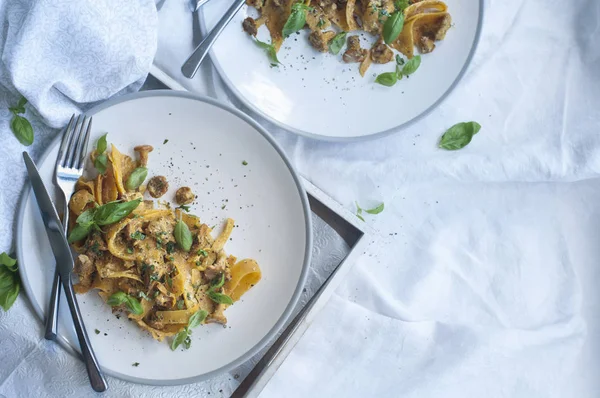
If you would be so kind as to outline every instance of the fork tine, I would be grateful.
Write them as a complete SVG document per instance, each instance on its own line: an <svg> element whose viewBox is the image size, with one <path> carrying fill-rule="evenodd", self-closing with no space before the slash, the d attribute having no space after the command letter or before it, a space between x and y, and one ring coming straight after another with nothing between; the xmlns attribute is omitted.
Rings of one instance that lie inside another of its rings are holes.
<svg viewBox="0 0 600 398"><path fill-rule="evenodd" d="M75 116L75 114L73 114L63 134L62 140L60 145L56 163L55 168L63 164L63 157L67 144L72 133L73 129L72 129Z"/></svg>
<svg viewBox="0 0 600 398"><path fill-rule="evenodd" d="M92 122L92 117L87 118L87 127L85 130L85 134L80 141L77 147L77 155L78 153L77 160L74 167L81 171L85 163L85 158L87 151L90 133Z"/></svg>
<svg viewBox="0 0 600 398"><path fill-rule="evenodd" d="M66 151L66 155L64 159L63 166L67 168L72 168L74 163L75 154L75 150L80 138L82 127L83 119L82 115L79 115L76 120L73 132Z"/></svg>

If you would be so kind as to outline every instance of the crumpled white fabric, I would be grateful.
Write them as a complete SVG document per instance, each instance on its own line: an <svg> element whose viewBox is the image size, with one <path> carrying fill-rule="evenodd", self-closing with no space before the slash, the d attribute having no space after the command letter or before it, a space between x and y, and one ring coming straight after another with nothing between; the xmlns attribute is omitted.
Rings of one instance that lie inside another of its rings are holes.
<svg viewBox="0 0 600 398"><path fill-rule="evenodd" d="M156 51L157 41L157 16L153 0L124 1L112 0L97 1L93 0L13 0L0 3L0 45L2 56L0 67L0 83L6 91L14 95L22 94L50 127L62 127L73 113L78 113L101 101L116 95L138 90L146 78Z"/></svg>

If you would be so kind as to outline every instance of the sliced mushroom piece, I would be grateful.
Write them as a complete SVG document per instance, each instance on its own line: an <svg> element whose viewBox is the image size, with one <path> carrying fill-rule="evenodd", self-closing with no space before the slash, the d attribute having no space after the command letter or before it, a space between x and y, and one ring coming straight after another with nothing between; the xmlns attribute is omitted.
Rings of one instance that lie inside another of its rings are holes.
<svg viewBox="0 0 600 398"><path fill-rule="evenodd" d="M155 198L158 198L164 195L168 190L169 185L166 177L162 176L155 176L149 180L147 185L147 189L150 195Z"/></svg>
<svg viewBox="0 0 600 398"><path fill-rule="evenodd" d="M394 55L392 50L384 43L380 40L371 50L371 58L374 63L383 64L387 63L392 61Z"/></svg>
<svg viewBox="0 0 600 398"><path fill-rule="evenodd" d="M353 63L360 62L364 61L369 51L360 47L360 41L359 36L349 36L348 39L348 44L347 48L342 57L343 61L347 63Z"/></svg>
<svg viewBox="0 0 600 398"><path fill-rule="evenodd" d="M181 205L185 205L193 202L195 198L195 196L190 187L180 187L176 192L175 199L177 204Z"/></svg>
<svg viewBox="0 0 600 398"><path fill-rule="evenodd" d="M247 33L252 36L257 36L258 26L255 20L251 17L247 17L242 23L243 30Z"/></svg>
<svg viewBox="0 0 600 398"><path fill-rule="evenodd" d="M150 145L140 145L135 147L134 146L134 151L137 152L140 159L140 165L144 167L147 166L148 158L148 154L153 151L153 147Z"/></svg>
<svg viewBox="0 0 600 398"><path fill-rule="evenodd" d="M332 31L323 31L325 32L317 31L313 31L309 36L309 41L314 48L321 52L325 53L329 51L329 42L336 36L336 32Z"/></svg>

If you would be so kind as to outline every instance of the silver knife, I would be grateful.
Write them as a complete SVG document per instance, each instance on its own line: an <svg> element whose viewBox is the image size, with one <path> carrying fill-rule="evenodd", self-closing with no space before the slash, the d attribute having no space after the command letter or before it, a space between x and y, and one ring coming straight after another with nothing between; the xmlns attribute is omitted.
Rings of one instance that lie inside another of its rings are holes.
<svg viewBox="0 0 600 398"><path fill-rule="evenodd" d="M37 169L27 152L23 152L24 161L27 168L29 177L40 211L51 247L54 255L72 317L92 388L99 393L106 390L108 386L101 371L90 343L75 295L71 279L71 275L74 265L74 260L60 219L48 192L45 187Z"/></svg>

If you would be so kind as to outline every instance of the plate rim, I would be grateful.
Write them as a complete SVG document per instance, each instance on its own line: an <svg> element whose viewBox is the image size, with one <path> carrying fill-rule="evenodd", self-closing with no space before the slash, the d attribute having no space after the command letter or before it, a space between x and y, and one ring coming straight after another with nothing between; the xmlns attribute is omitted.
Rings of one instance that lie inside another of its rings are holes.
<svg viewBox="0 0 600 398"><path fill-rule="evenodd" d="M153 380L134 377L107 369L100 364L101 371L108 375L122 380L139 384L161 386L170 386L190 384L210 379L231 370L245 362L265 347L268 342L272 340L288 319L297 304L306 281L312 257L312 242L313 238L311 213L306 191L297 172L281 147L268 132L265 128L249 116L239 110L212 98L188 92L165 89L138 92L111 98L83 113L91 116L102 110L121 103L148 97L180 97L207 103L222 109L240 118L254 128L273 146L284 162L290 172L299 192L304 214L306 233L306 240L304 252L304 259L301 274L290 301L281 316L275 324L259 342L242 355L229 363L215 370L199 375L180 379L166 380ZM16 235L16 251L19 264L23 258L23 245L21 239L24 226L23 221L25 210L32 188L27 178L23 187L18 204ZM33 294L25 268L19 267L19 274L28 299L39 319L44 322L44 310L32 299ZM70 345L64 336L59 333L56 340L68 353L81 359L80 351ZM40 165L49 155L50 149L57 145L61 137L59 133L37 160Z"/></svg>
<svg viewBox="0 0 600 398"><path fill-rule="evenodd" d="M290 132L305 137L328 142L337 142L344 143L359 142L381 138L388 136L401 131L415 124L425 118L445 100L457 86L464 76L473 59L475 53L479 45L481 34L484 15L484 0L478 0L479 4L478 22L473 41L466 60L452 83L448 88L436 101L423 111L411 119L399 125L386 130L376 132L368 135L345 137L336 137L317 134L294 128L270 117L255 107L253 103L249 101L243 96L226 76L212 49L209 52L209 57L219 76L227 88L247 109L266 121L275 125L285 131ZM206 34L206 21L204 9L200 8L197 13L203 33Z"/></svg>

